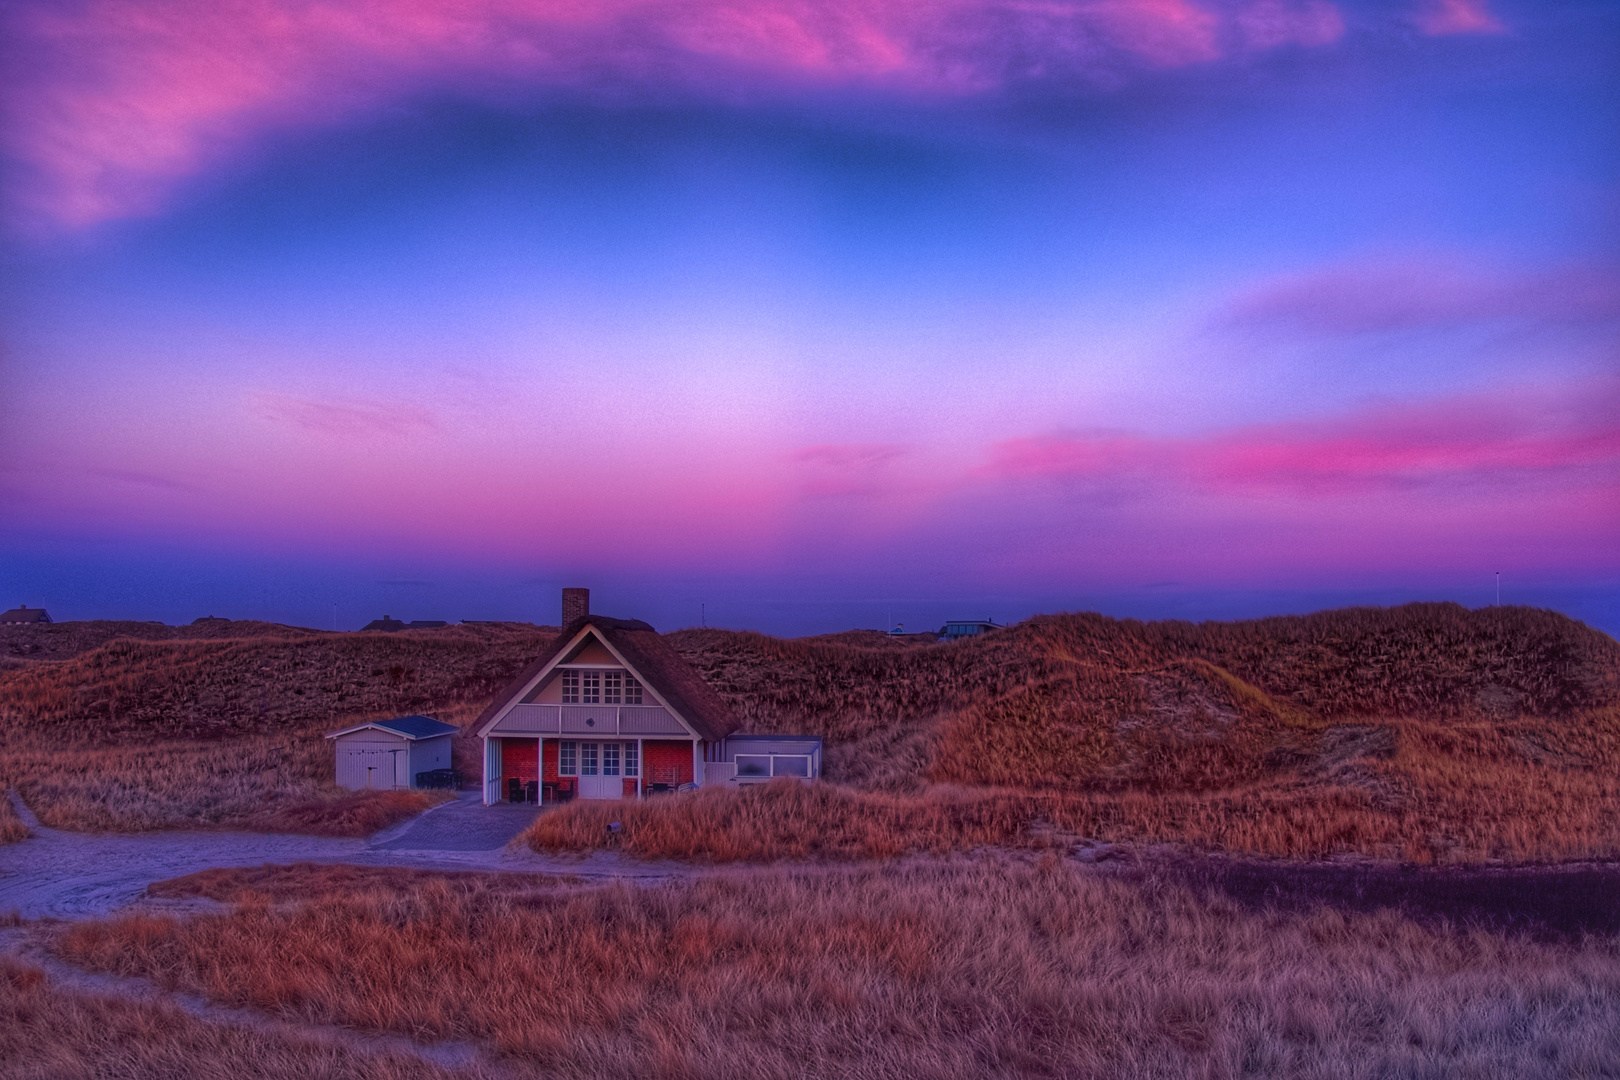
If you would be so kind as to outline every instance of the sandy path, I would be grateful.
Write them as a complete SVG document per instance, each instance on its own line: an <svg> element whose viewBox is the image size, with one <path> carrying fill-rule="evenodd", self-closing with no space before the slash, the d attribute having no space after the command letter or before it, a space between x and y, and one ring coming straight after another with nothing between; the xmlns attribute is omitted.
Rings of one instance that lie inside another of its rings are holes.
<svg viewBox="0 0 1620 1080"><path fill-rule="evenodd" d="M654 864L602 852L586 856L544 856L507 844L534 816L518 807L483 807L472 793L368 839L342 839L216 830L125 834L76 833L42 827L12 791L11 801L35 835L29 839L0 847L0 913L13 911L27 919L101 917L142 898L150 883L211 868L277 863L312 862L408 866L428 869L526 871L566 874L588 879L668 880L703 872L677 863Z"/></svg>

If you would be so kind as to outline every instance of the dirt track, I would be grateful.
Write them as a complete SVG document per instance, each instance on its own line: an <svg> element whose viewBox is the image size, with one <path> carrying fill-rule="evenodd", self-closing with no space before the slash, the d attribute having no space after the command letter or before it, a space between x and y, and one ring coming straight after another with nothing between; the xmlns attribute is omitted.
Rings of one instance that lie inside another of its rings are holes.
<svg viewBox="0 0 1620 1080"><path fill-rule="evenodd" d="M150 883L215 867L248 866L266 863L313 862L411 866L431 869L528 871L562 873L584 878L625 878L651 881L692 875L694 869L674 864L651 864L605 853L582 857L543 856L507 844L535 816L532 809L482 806L472 793L368 839L341 839L228 831L196 831L131 834L84 834L44 828L12 792L12 801L34 835L29 839L0 847L0 913L14 911L25 918L77 918L103 916L142 898Z"/></svg>

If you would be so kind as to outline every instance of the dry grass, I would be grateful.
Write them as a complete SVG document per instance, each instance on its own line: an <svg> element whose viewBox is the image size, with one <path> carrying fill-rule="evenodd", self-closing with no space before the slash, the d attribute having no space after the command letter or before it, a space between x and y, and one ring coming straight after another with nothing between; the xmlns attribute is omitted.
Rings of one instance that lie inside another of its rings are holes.
<svg viewBox="0 0 1620 1080"><path fill-rule="evenodd" d="M1613 1075L1620 1067L1620 948L1609 938L1554 943L1415 923L1387 911L1370 914L1254 912L1172 882L1085 873L1053 857L1036 862L983 858L846 871L768 871L639 889L621 885L522 894L467 876L382 884L345 894L317 887L308 903L272 905L252 895L229 913L182 919L136 916L66 927L54 946L66 960L98 970L148 976L226 1004L427 1040L464 1039L487 1044L551 1077L784 1077L1157 1077L1275 1075L1326 1077Z"/></svg>
<svg viewBox="0 0 1620 1080"><path fill-rule="evenodd" d="M1600 750L1579 767L1529 756L1520 737L1489 728L1442 729L1414 724L1336 730L1315 768L1320 775L1213 791L1036 791L938 786L920 794L858 791L838 785L782 781L740 790L715 789L627 804L574 802L540 816L523 837L537 851L571 851L613 847L639 857L751 862L810 857L847 860L887 857L906 852L944 853L984 846L1065 847L1079 839L1143 843L1167 842L1241 853L1307 858L1343 854L1440 864L1620 857L1620 741L1612 715Z"/></svg>
<svg viewBox="0 0 1620 1080"><path fill-rule="evenodd" d="M7 1080L109 1080L113 1078L187 1078L191 1080L450 1080L460 1074L392 1054L356 1053L318 1042L293 1039L244 1027L205 1023L173 1007L67 990L58 986L37 968L0 956L0 1078Z"/></svg>
<svg viewBox="0 0 1620 1080"><path fill-rule="evenodd" d="M229 623L177 629L154 624L59 624L45 629L58 652L85 646L67 659L0 668L0 786L15 785L46 826L86 830L132 830L226 826L357 836L398 821L428 804L420 796L352 795L334 787L332 747L320 737L326 730L364 719L422 711L454 724L476 717L489 695L554 635L546 628L497 626L383 634L335 635L255 624ZM171 632L158 640L102 639L108 627ZM458 740L455 763L476 778L481 759Z"/></svg>
<svg viewBox="0 0 1620 1080"><path fill-rule="evenodd" d="M49 827L86 831L232 827L361 837L420 811L441 797L418 792L349 793L333 786L331 748L316 732L302 738L254 736L208 741L132 741L132 745L103 747L52 747L42 738L0 747L0 782L15 785L41 822Z"/></svg>

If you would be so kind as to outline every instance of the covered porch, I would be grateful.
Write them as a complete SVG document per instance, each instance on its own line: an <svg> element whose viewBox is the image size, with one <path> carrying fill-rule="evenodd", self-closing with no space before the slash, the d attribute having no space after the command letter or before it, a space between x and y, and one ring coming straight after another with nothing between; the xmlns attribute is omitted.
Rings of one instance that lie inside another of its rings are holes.
<svg viewBox="0 0 1620 1080"><path fill-rule="evenodd" d="M615 800L674 791L697 782L703 774L703 743L694 738L604 736L597 737L502 734L484 738L484 804L489 805L506 802L553 805L577 798Z"/></svg>

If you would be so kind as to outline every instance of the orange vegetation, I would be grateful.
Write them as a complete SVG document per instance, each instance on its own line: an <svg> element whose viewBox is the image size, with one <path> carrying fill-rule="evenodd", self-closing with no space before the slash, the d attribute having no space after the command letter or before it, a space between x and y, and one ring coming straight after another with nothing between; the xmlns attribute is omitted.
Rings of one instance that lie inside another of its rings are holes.
<svg viewBox="0 0 1620 1080"><path fill-rule="evenodd" d="M82 829L149 829L224 825L359 836L424 806L419 797L351 796L334 788L332 749L320 736L327 730L360 719L425 711L454 724L474 717L490 695L554 635L552 630L525 626L460 627L389 634L326 634L264 624L207 624L174 629L155 624L108 624L169 635L158 639L104 638L104 624L55 624L44 644L61 653L81 644L86 650L60 660L19 662L0 670L0 785L14 785L46 826ZM464 745L456 747L459 766L477 765Z"/></svg>
<svg viewBox="0 0 1620 1080"><path fill-rule="evenodd" d="M763 795L676 800L610 811L626 818L620 842L643 854L767 859L809 850L845 858L891 850L945 850L1052 835L1171 841L1293 856L1348 851L1426 861L1602 855L1620 853L1620 644L1552 611L1420 604L1233 623L1143 623L1084 614L1045 616L973 640L934 644L857 633L791 641L723 630L680 630L668 639L735 707L748 730L824 734L827 778L838 786L797 803ZM0 782L16 785L45 823L85 829L292 822L276 809L337 798L322 731L362 717L423 711L454 723L470 722L499 686L551 640L553 630L531 627L462 627L394 634L276 633L255 623L240 636L104 641L66 660L21 662L0 672ZM602 808L576 804L536 825L533 843L569 850L608 843ZM461 739L456 762L470 777L478 774L474 740ZM694 837L694 821L730 823ZM889 822L881 837L862 817Z"/></svg>
<svg viewBox="0 0 1620 1080"><path fill-rule="evenodd" d="M624 885L519 891L469 874L360 882L347 893L316 877L304 903L274 903L248 893L231 912L182 918L136 915L60 928L53 946L66 961L96 970L142 976L237 1007L427 1040L473 1040L549 1076L912 1078L1301 1075L1609 1075L1620 1069L1620 953L1612 938L1577 938L1554 944L1487 931L1421 925L1392 913L1256 912L1169 880L1085 871L1059 859L979 858L855 869L764 870L640 888ZM286 897L297 874L274 883Z"/></svg>
<svg viewBox="0 0 1620 1080"><path fill-rule="evenodd" d="M171 1006L74 991L58 986L39 969L0 955L0 1076L8 1080L105 1080L109 1078L185 1078L189 1080L452 1080L463 1075L397 1054L349 1051L322 1041L306 1040L244 1027L202 1022Z"/></svg>

